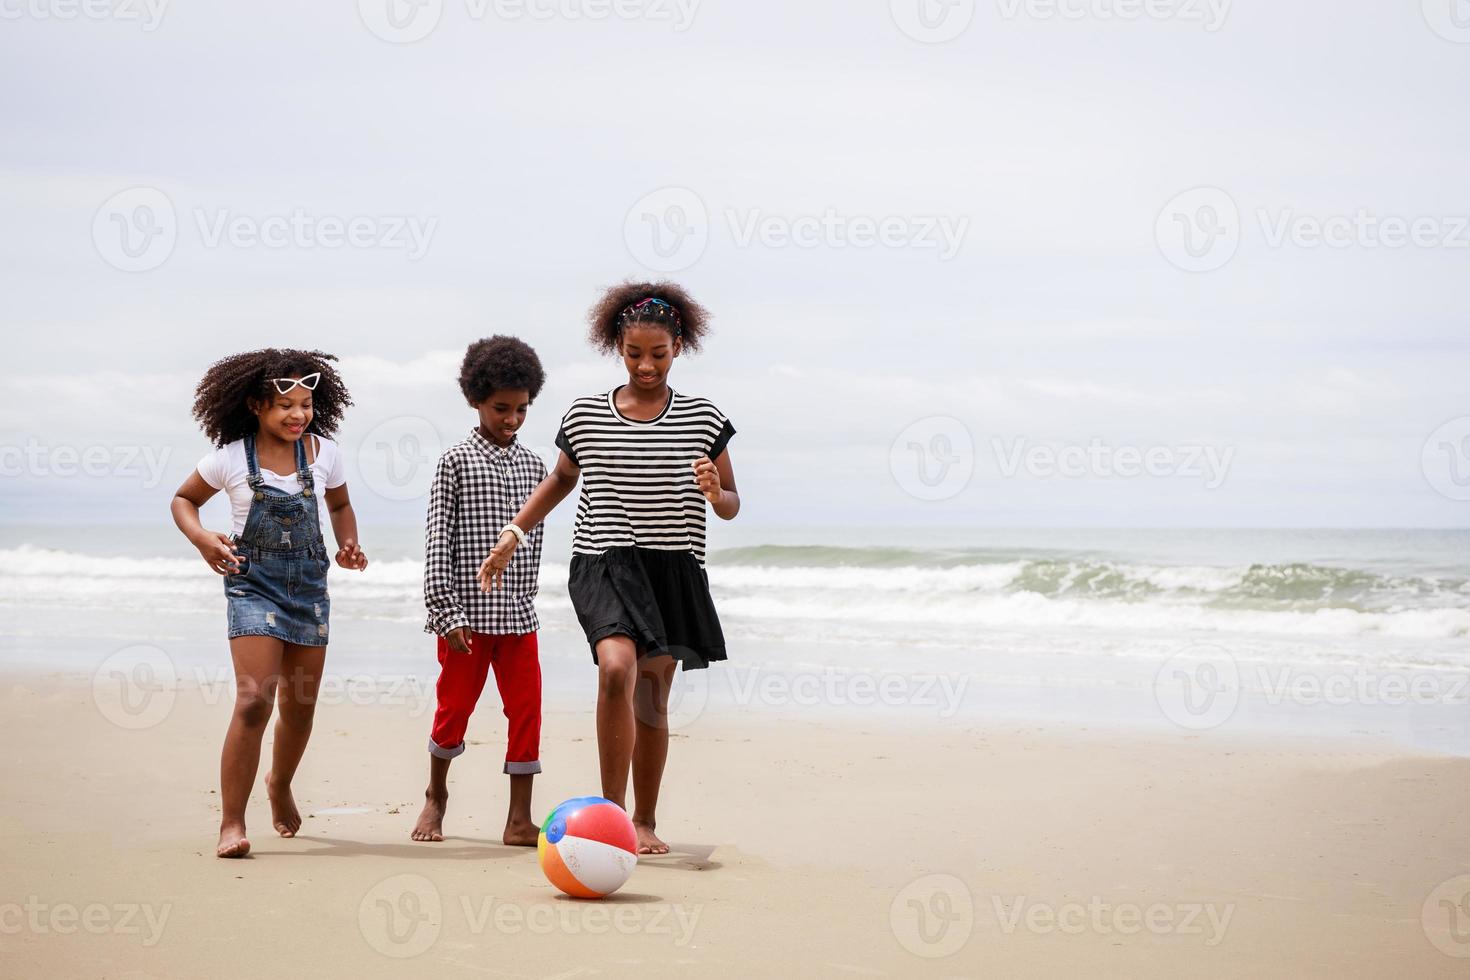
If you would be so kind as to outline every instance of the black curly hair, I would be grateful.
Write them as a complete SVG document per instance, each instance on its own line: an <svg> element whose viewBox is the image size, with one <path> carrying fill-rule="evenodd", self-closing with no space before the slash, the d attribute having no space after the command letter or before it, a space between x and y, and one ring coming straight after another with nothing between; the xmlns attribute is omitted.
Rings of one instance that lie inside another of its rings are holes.
<svg viewBox="0 0 1470 980"><path fill-rule="evenodd" d="M700 351L702 341L708 334L708 312L691 298L681 285L668 281L646 282L627 281L607 290L589 313L589 342L603 353L619 353L623 328L635 324L651 324L663 327L673 336L681 340L684 352Z"/></svg>
<svg viewBox="0 0 1470 980"><path fill-rule="evenodd" d="M307 430L326 438L334 435L345 411L352 403L350 395L332 364L338 358L320 351L269 348L232 355L213 363L196 387L192 413L209 439L218 447L257 432L258 420L250 404L268 403L276 393L269 380L274 378L301 377L320 371L321 377L312 394L312 420Z"/></svg>
<svg viewBox="0 0 1470 980"><path fill-rule="evenodd" d="M477 405L486 400L497 389L526 390L532 403L542 390L546 375L539 358L533 348L515 336L495 335L470 344L463 359L459 379L461 390L471 405Z"/></svg>

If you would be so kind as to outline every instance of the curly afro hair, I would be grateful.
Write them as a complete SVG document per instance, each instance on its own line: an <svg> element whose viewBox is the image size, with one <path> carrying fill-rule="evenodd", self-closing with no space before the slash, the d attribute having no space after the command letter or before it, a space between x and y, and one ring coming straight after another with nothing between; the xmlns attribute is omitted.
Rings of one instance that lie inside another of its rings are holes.
<svg viewBox="0 0 1470 980"><path fill-rule="evenodd" d="M533 403L542 389L547 376L534 349L520 339L510 336L496 335L470 344L462 363L459 380L462 392L472 406L487 400L496 389L525 390Z"/></svg>
<svg viewBox="0 0 1470 980"><path fill-rule="evenodd" d="M708 331L709 313L691 298L681 286L667 280L655 283L627 281L606 291L589 313L589 342L602 353L619 353L622 332L625 327L636 324L651 324L663 327L673 336L681 340L684 352L697 352Z"/></svg>
<svg viewBox="0 0 1470 980"><path fill-rule="evenodd" d="M229 356L212 364L194 391L193 415L208 438L218 447L257 432L258 421L251 404L267 403L276 393L269 380L274 378L301 377L318 372L322 375L312 394L312 419L307 431L326 437L334 436L345 410L353 401L332 363L337 357L322 352L290 349L262 349Z"/></svg>

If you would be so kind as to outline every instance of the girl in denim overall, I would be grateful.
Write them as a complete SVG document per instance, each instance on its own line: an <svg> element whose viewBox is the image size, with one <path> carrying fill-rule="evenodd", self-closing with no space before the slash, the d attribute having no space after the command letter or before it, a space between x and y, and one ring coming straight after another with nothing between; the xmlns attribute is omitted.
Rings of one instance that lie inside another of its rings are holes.
<svg viewBox="0 0 1470 980"><path fill-rule="evenodd" d="M251 850L245 827L245 808L257 773L264 730L278 704L271 771L265 776L274 827L282 837L293 837L302 824L290 785L309 738L329 635L328 556L321 526L329 516L339 547L335 558L340 567L363 570L368 563L357 543L356 522L343 477L341 453L330 439L350 398L326 355L316 351L265 350L232 356L212 366L196 391L194 414L217 449L203 458L172 500L174 521L214 571L223 576L228 612L228 633L236 679L236 703L221 759L221 825L217 855L242 858ZM232 529L229 534L204 529L198 509L221 489L230 498Z"/></svg>

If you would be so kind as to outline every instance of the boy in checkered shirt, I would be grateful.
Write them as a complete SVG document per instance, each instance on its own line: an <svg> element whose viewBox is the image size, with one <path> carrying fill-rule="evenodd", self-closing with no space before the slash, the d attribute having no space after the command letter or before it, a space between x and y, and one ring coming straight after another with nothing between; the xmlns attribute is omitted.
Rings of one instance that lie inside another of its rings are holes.
<svg viewBox="0 0 1470 980"><path fill-rule="evenodd" d="M534 350L519 339L499 335L470 344L462 364L459 382L468 404L478 412L479 423L464 441L448 449L439 460L431 488L426 532L424 593L428 613L425 631L438 635L437 652L441 670L437 685L437 705L428 747L432 760L426 801L411 835L417 841L442 841L449 762L464 751L467 726L490 671L494 672L508 724L508 743L504 771L510 777L510 798L503 840L506 845L536 846L539 831L530 813L533 777L542 770L539 758L541 683L536 630L540 627L534 609L543 532L540 526L526 534L525 543L506 572L504 589L482 592L475 577L482 561L547 471L541 459L516 439L529 407L544 385L545 373Z"/></svg>

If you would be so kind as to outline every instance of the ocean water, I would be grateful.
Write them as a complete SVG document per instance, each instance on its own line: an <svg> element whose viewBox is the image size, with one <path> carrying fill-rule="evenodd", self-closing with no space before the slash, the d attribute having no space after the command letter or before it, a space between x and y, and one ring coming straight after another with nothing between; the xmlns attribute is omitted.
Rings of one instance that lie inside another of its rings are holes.
<svg viewBox="0 0 1470 980"><path fill-rule="evenodd" d="M782 712L861 711L946 718L976 715L1213 729L1211 692L1232 703L1231 728L1376 734L1451 751L1470 751L1470 531L1000 530L745 529L713 527L708 573L729 642L732 664L699 680L698 702ZM86 673L120 649L156 645L179 670L227 665L220 582L171 527L8 527L0 528L0 654L10 665ZM431 684L434 666L422 626L421 533L417 528L372 528L362 535L373 565L362 575L333 568L333 662L375 677L411 675ZM594 676L566 594L569 529L548 528L539 607L549 692L588 697Z"/></svg>

